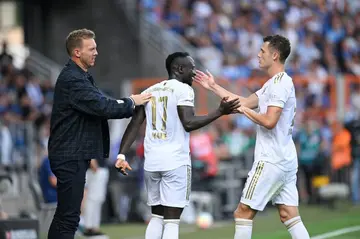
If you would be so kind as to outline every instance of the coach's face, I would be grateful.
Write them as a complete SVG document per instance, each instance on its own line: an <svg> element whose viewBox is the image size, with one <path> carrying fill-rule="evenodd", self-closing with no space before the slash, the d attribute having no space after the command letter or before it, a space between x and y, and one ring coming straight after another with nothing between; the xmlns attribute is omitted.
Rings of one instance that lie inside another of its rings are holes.
<svg viewBox="0 0 360 239"><path fill-rule="evenodd" d="M258 54L259 66L261 69L265 69L269 68L272 64L273 62L273 58L271 49L269 47L269 42L264 42Z"/></svg>
<svg viewBox="0 0 360 239"><path fill-rule="evenodd" d="M81 48L79 48L77 54L80 59L81 63L87 68L94 66L96 57L98 54L97 50L97 46L95 40L91 38L92 39L83 39Z"/></svg>

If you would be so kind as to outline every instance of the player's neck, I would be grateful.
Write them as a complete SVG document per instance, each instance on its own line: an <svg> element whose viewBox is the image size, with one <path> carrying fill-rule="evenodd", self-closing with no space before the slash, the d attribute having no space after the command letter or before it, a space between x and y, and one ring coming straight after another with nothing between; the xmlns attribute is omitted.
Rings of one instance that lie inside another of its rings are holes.
<svg viewBox="0 0 360 239"><path fill-rule="evenodd" d="M285 68L284 65L275 65L274 63L274 65L270 67L267 71L268 74L270 78L271 78L281 72L285 72Z"/></svg>
<svg viewBox="0 0 360 239"><path fill-rule="evenodd" d="M79 58L73 57L70 58L76 63L74 64L76 64L83 70L86 72L88 71L87 67L81 62Z"/></svg>

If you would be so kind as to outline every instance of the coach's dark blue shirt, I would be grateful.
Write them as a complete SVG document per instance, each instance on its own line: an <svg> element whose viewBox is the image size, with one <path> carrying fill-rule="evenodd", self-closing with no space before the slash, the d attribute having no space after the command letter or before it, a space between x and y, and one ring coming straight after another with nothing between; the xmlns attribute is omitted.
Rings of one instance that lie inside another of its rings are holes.
<svg viewBox="0 0 360 239"><path fill-rule="evenodd" d="M132 116L134 107L134 102L129 98L123 98L120 103L116 100L108 98L101 93L94 83L94 79L89 73L84 71L74 62L70 59L61 72L55 85L54 98L50 127L50 135L48 147L49 157L50 161L59 163L70 160L84 160L105 158L109 156L109 129L107 119L115 119L128 118Z"/></svg>

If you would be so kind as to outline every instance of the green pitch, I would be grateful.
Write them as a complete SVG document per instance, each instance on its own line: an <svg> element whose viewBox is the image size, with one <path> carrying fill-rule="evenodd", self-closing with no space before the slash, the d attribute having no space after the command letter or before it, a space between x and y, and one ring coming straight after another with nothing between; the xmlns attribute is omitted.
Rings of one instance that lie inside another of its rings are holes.
<svg viewBox="0 0 360 239"><path fill-rule="evenodd" d="M330 210L325 208L304 206L300 207L300 211L303 221L308 229L311 236L312 237L337 230L354 226L360 226L360 207L355 207L348 205L344 205L335 210ZM289 239L290 237L287 231L278 218L277 211L273 209L258 214L255 221L253 231L253 239L261 239L265 238L270 239ZM180 239L232 239L234 234L234 225L232 221L228 222L217 223L213 228L205 230L198 229L194 226L185 225L181 225L180 230ZM123 224L119 225L106 225L101 229L108 234L111 239L139 239L144 238L144 234L146 225L140 224ZM351 239L360 238L360 231L356 231L339 236L331 237L337 239Z"/></svg>

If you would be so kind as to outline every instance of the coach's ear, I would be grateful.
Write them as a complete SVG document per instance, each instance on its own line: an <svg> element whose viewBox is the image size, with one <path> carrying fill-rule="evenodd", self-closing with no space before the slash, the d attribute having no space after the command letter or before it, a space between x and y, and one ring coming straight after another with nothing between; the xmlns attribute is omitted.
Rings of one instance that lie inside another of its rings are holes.
<svg viewBox="0 0 360 239"><path fill-rule="evenodd" d="M79 48L75 48L73 51L74 56L78 58L80 58L81 54L80 49Z"/></svg>

